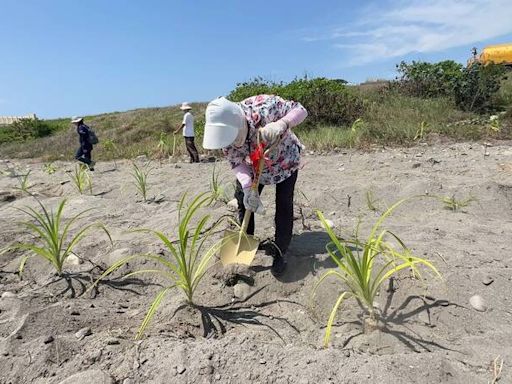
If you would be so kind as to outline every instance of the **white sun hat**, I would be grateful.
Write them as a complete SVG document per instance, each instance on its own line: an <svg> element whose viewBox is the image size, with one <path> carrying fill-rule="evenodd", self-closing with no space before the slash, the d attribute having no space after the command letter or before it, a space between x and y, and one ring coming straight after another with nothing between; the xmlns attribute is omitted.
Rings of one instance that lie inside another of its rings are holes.
<svg viewBox="0 0 512 384"><path fill-rule="evenodd" d="M210 102L206 108L205 117L205 125L203 143L203 148L208 149L219 149L224 148L232 144L235 140L240 130L244 128L245 124L245 115L241 107L236 103L230 101L223 97L220 97Z"/></svg>
<svg viewBox="0 0 512 384"><path fill-rule="evenodd" d="M189 110L193 108L189 105L189 103L187 102L183 102L180 108L182 110Z"/></svg>
<svg viewBox="0 0 512 384"><path fill-rule="evenodd" d="M72 116L71 122L73 123L77 123L83 120L83 118L78 116L74 116L73 118Z"/></svg>

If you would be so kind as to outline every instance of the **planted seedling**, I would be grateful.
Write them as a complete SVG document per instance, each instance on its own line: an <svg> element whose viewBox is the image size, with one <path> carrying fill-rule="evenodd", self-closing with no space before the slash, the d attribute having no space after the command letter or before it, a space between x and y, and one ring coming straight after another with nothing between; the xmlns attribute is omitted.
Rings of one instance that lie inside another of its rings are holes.
<svg viewBox="0 0 512 384"><path fill-rule="evenodd" d="M29 176L31 172L31 170L29 170L23 175L18 175L18 180L20 185L19 189L24 193L29 193L29 188L33 187L31 186L33 185L29 185Z"/></svg>
<svg viewBox="0 0 512 384"><path fill-rule="evenodd" d="M166 157L170 156L172 147L171 141L168 134L164 132L161 132L157 146L158 151L161 157Z"/></svg>
<svg viewBox="0 0 512 384"><path fill-rule="evenodd" d="M437 197L443 204L445 209L447 209L453 211L453 212L458 211L462 208L469 206L472 202L477 200L472 196L470 196L464 199L459 200L453 195L452 197L442 196Z"/></svg>
<svg viewBox="0 0 512 384"><path fill-rule="evenodd" d="M56 211L50 210L37 200L41 209L40 213L31 207L15 208L27 215L32 220L20 223L35 239L31 242L15 244L11 249L27 250L32 253L23 257L19 267L20 277L23 272L27 260L34 255L42 258L50 262L54 267L58 275L62 275L64 262L72 253L75 247L92 228L98 228L104 231L112 243L109 232L103 224L99 223L95 223L83 226L73 235L71 235L71 229L74 224L87 213L92 209L85 210L77 214L67 221L62 218L62 214L66 203L66 199L61 201Z"/></svg>
<svg viewBox="0 0 512 384"><path fill-rule="evenodd" d="M414 141L423 139L425 134L426 134L428 127L428 123L427 123L424 121L422 121L419 126L413 139Z"/></svg>
<svg viewBox="0 0 512 384"><path fill-rule="evenodd" d="M218 201L227 202L226 195L226 189L221 180L220 172L217 168L215 163L211 176L210 183L210 193L211 203Z"/></svg>
<svg viewBox="0 0 512 384"><path fill-rule="evenodd" d="M45 163L43 166L43 171L47 173L49 175L51 175L55 173L57 169L53 162L48 162L50 163Z"/></svg>
<svg viewBox="0 0 512 384"><path fill-rule="evenodd" d="M165 281L163 288L159 291L151 304L147 313L137 333L136 338L140 338L147 327L166 294L174 288L181 290L188 304L194 305L194 294L199 284L207 271L210 261L220 248L221 241L216 242L212 245L207 247L207 243L214 230L220 222L220 220L207 228L211 215L198 216L199 210L209 204L210 196L204 192L187 202L185 194L181 199L179 205L178 227L175 235L178 240L172 240L162 232L148 229L143 229L135 231L151 234L161 241L167 250L166 254L143 254L133 255L120 260L108 268L93 285L90 289L102 279L133 259L139 258L153 261L156 265L152 268L140 270L127 274L125 278L139 274L148 273L160 275Z"/></svg>
<svg viewBox="0 0 512 384"><path fill-rule="evenodd" d="M112 139L105 139L102 144L104 149L110 156L113 160L115 169L117 169L117 165L116 160L115 158L118 150L114 140Z"/></svg>
<svg viewBox="0 0 512 384"><path fill-rule="evenodd" d="M327 324L323 343L326 348L329 342L333 323L339 307L345 300L352 298L359 302L365 310L364 327L365 333L369 333L377 327L378 315L374 306L375 299L383 283L402 270L411 269L416 276L421 276L418 266L422 265L439 277L439 272L431 262L425 259L414 256L398 236L391 232L381 228L384 220L400 205L407 200L400 200L384 212L374 224L366 241L359 241L357 234L353 240L342 240L338 238L327 222L323 214L319 210L317 213L323 226L332 241L326 245L326 249L337 267L324 273L314 287L313 294L314 296L320 284L328 277L334 277L343 283L344 289L338 297L331 311ZM396 246L385 240L388 236L394 239Z"/></svg>
<svg viewBox="0 0 512 384"><path fill-rule="evenodd" d="M149 163L143 167L139 167L136 163L133 163L133 167L131 175L133 177L136 188L142 197L144 202L148 201L147 200L148 185L147 180L149 175L152 170L149 165Z"/></svg>
<svg viewBox="0 0 512 384"><path fill-rule="evenodd" d="M380 210L377 206L379 199L376 198L371 190L368 190L366 193L366 202L369 210L375 212L379 212Z"/></svg>
<svg viewBox="0 0 512 384"><path fill-rule="evenodd" d="M92 178L90 174L86 165L82 164L76 164L74 171L71 176L71 180L79 193L83 194L86 189L89 189L89 191L92 195Z"/></svg>

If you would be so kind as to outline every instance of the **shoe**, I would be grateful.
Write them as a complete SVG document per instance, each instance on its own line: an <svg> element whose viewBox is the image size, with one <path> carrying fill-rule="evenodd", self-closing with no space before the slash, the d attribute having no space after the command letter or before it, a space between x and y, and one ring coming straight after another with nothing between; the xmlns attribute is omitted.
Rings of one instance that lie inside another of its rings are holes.
<svg viewBox="0 0 512 384"><path fill-rule="evenodd" d="M287 264L286 256L282 252L275 242L271 239L267 239L260 243L257 250L264 250L266 255L269 255L273 257L273 261L271 269L271 273L276 277L280 276L285 272Z"/></svg>
<svg viewBox="0 0 512 384"><path fill-rule="evenodd" d="M95 161L91 161L89 165L88 166L88 167L90 171L94 171L94 169Z"/></svg>
<svg viewBox="0 0 512 384"><path fill-rule="evenodd" d="M285 271L287 266L287 262L286 257L285 255L278 255L274 256L272 265L271 269L271 273L272 273L274 277L279 277L283 275Z"/></svg>

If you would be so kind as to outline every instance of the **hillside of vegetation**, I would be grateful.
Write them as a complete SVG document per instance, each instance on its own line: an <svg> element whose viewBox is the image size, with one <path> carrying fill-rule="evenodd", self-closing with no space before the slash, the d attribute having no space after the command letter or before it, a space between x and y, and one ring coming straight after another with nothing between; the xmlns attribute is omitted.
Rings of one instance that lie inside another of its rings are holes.
<svg viewBox="0 0 512 384"><path fill-rule="evenodd" d="M301 102L308 109L309 117L295 131L307 148L317 152L326 152L341 148L368 148L374 145L395 146L410 146L420 141L425 142L448 140L454 141L508 139L512 138L512 80L504 69L490 66L467 69L450 60L434 64L417 62L399 64L397 80L372 82L354 86L347 85L345 81L337 79L297 79L289 83L277 83L258 78L239 84L227 97L236 102L254 94L274 94ZM152 158L164 158L173 153L172 131L181 123L182 114L177 105L168 107L140 109L124 112L116 112L86 117L86 123L94 129L100 138L100 144L94 149L95 159L132 158L142 154ZM14 126L0 129L0 156L4 158L41 158L45 160L72 159L77 143L77 136L67 117L63 119L23 122ZM200 149L206 103L195 103L193 111L196 117L197 144ZM176 136L175 154L182 154L184 150L181 135Z"/></svg>

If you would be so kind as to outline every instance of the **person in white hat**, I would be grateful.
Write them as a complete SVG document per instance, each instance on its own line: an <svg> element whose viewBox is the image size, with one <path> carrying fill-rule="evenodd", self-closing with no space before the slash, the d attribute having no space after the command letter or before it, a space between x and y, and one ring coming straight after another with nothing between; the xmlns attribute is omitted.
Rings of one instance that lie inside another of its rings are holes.
<svg viewBox="0 0 512 384"><path fill-rule="evenodd" d="M79 140L80 146L76 152L75 159L87 165L91 171L94 171L94 167L95 163L92 159L91 151L93 150L93 145L90 139L90 129L84 122L84 118L75 116L71 119L71 123L73 123L79 136Z"/></svg>
<svg viewBox="0 0 512 384"><path fill-rule="evenodd" d="M258 95L246 99L239 103L232 102L223 97L215 99L208 104L205 114L205 125L203 145L204 149L218 149L222 148L237 178L237 185L235 196L238 200L239 216L240 222L247 208L259 214L265 212L259 195L265 185L276 185L275 239L262 243L262 248L273 257L272 272L276 277L283 275L287 265L286 252L291 241L293 230L293 209L294 189L300 165L300 153L303 146L291 129L302 122L307 116L307 111L300 103L286 100L276 95ZM266 161L260 178L259 192L251 190L253 174L249 156L256 150L258 145L258 133L266 148L274 147ZM251 218L247 231L249 235L255 233L254 214Z"/></svg>
<svg viewBox="0 0 512 384"><path fill-rule="evenodd" d="M192 108L189 103L183 102L180 108L184 113L182 124L172 134L176 134L183 129L183 134L187 150L190 156L190 163L199 163L200 161L198 153L194 141L194 118L191 112L190 112Z"/></svg>

